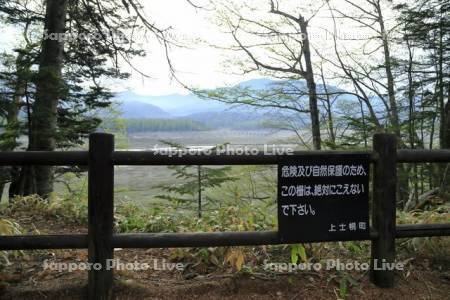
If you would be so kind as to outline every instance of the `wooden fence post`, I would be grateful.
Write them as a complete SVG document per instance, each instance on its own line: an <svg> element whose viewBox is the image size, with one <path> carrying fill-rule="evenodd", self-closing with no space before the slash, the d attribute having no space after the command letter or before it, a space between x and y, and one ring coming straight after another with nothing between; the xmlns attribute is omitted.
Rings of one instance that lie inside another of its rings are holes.
<svg viewBox="0 0 450 300"><path fill-rule="evenodd" d="M114 136L110 134L100 133L94 133L89 136L89 158L88 181L88 259L92 267L88 273L88 299L112 299L113 275L113 270L107 268L107 260L113 259L112 235L113 231L113 215L114 203L113 199L114 181L114 167L111 160L111 155L114 150Z"/></svg>
<svg viewBox="0 0 450 300"><path fill-rule="evenodd" d="M378 236L371 244L371 279L373 283L380 287L392 287L394 284L394 271L386 269L386 264L393 264L395 259L396 202L396 197L397 165L396 167L397 143L396 136L392 134L375 134L373 138L373 149L379 156L374 168L373 189L372 222L372 227L378 232Z"/></svg>

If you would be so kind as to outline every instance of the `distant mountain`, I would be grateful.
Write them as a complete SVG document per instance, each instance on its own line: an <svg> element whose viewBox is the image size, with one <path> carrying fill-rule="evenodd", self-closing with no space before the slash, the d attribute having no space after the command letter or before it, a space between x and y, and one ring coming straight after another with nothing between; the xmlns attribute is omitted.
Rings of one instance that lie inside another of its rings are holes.
<svg viewBox="0 0 450 300"><path fill-rule="evenodd" d="M159 108L168 113L173 117L185 116L196 113L209 112L213 111L217 112L222 111L228 108L226 104L216 101L203 100L193 94L182 95L180 94L175 94L159 96L151 96L139 95L130 91L126 91L117 94L115 98L125 104L132 101L136 101L147 104L150 104Z"/></svg>
<svg viewBox="0 0 450 300"><path fill-rule="evenodd" d="M285 112L275 112L271 108L255 110L250 107L239 106L238 108L232 108L231 106L219 101L201 99L195 95L191 93L185 95L179 94L156 96L139 95L131 91L125 91L117 94L115 98L123 103L124 118L188 118L196 121L208 123L207 125L211 126L213 122L215 127L220 124L229 124L231 127L235 123L247 122L252 123L258 122L265 117L273 113L287 113ZM241 82L233 87L237 87L248 88L257 91L272 89L279 89L284 90L288 94L298 93L300 91L304 94L303 98L307 101L307 88L305 80L275 80L268 78L259 78ZM326 91L335 93L344 92L346 91L333 85L328 85ZM317 84L317 89L318 93L324 93L325 87L321 84ZM344 96L348 100L356 100L355 96L348 94ZM254 115L254 119L248 120L248 115ZM340 108L334 106L335 110ZM341 94L340 99L344 99Z"/></svg>
<svg viewBox="0 0 450 300"><path fill-rule="evenodd" d="M255 90L260 90L269 89L276 85L280 84L286 81L282 80L275 80L268 78L260 78L258 79L253 79L239 83L237 86L244 88L249 88Z"/></svg>
<svg viewBox="0 0 450 300"><path fill-rule="evenodd" d="M219 101L201 99L192 93L185 95L179 94L175 94L156 96L139 95L131 91L124 91L124 92L117 93L115 99L123 103L134 102L139 102L153 105L158 107L169 114L173 117L182 117L194 114L209 112L219 112L229 110L230 106ZM238 86L245 87L257 90L268 89L284 81L274 80L267 78L260 78L246 81L239 83Z"/></svg>
<svg viewBox="0 0 450 300"><path fill-rule="evenodd" d="M121 105L121 109L123 110L123 117L127 119L136 118L145 118L154 119L169 118L173 116L159 107L148 103L132 100L127 101L123 101Z"/></svg>

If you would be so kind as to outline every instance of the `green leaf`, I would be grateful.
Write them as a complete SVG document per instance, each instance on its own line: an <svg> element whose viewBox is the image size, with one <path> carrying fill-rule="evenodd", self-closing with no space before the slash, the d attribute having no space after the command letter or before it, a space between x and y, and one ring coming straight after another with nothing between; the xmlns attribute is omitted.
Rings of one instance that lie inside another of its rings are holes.
<svg viewBox="0 0 450 300"><path fill-rule="evenodd" d="M298 246L300 245L292 245L291 248L291 263L293 264L297 264L298 260Z"/></svg>
<svg viewBox="0 0 450 300"><path fill-rule="evenodd" d="M342 277L339 283L339 294L341 299L345 299L347 292L347 281L346 277Z"/></svg>
<svg viewBox="0 0 450 300"><path fill-rule="evenodd" d="M306 251L303 245L301 244L298 245L299 248L298 253L302 261L305 262L307 261L307 258Z"/></svg>
<svg viewBox="0 0 450 300"><path fill-rule="evenodd" d="M291 263L293 264L297 264L298 262L299 257L304 262L308 261L307 260L306 250L302 244L296 244L291 246Z"/></svg>

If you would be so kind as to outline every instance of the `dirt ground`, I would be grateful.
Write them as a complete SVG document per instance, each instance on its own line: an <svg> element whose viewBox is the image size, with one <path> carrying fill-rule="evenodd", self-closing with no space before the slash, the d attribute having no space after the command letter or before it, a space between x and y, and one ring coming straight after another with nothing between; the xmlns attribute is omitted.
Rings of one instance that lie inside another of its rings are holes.
<svg viewBox="0 0 450 300"><path fill-rule="evenodd" d="M300 271L296 273L271 274L259 273L229 273L216 271L212 273L194 274L185 271L148 269L144 271L129 271L123 270L115 271L114 295L115 299L257 299L339 299L339 280L327 271ZM87 260L87 250L38 250L36 251L24 251L22 255L11 259L11 264L0 272L0 299L85 299L87 291L87 271L79 270L71 272L62 272L43 268L43 261L48 260L54 262L82 262ZM356 284L347 288L346 299L450 299L450 271L446 267L439 270L428 265L426 261L418 259L410 263L409 268L396 274L396 288L384 289L378 288L370 282L368 274L362 272L355 274L358 279ZM24 216L11 216L20 219L21 226L43 233L63 233L86 232L85 228L76 225L63 224L58 220L49 220L44 217ZM150 263L156 259L169 261L169 249L118 249L115 253L115 258L127 262L137 261Z"/></svg>

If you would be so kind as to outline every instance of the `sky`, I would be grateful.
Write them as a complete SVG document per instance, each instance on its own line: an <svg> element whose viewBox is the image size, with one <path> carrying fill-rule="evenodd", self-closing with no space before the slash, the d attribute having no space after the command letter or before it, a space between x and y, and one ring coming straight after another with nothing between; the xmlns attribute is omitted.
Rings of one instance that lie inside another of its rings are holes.
<svg viewBox="0 0 450 300"><path fill-rule="evenodd" d="M195 8L185 0L153 0L143 2L147 17L153 20L161 28L172 27L171 34L178 40L189 46L185 48L179 47L171 47L169 54L178 77L189 85L205 88L212 88L222 86L226 84L234 84L248 79L262 77L256 74L244 76L231 74L221 65L226 58L226 53L205 44L204 40L211 42L222 42L229 38L208 20L207 11ZM135 59L133 63L153 78L146 78L131 70L132 76L123 87L127 88L139 94L156 95L179 93L183 94L188 93L181 85L171 78L163 47L154 41L149 41L145 48L150 50L146 57Z"/></svg>
<svg viewBox="0 0 450 300"><path fill-rule="evenodd" d="M189 48L171 47L170 57L180 79L190 85L205 88L209 88L232 84L249 79L261 77L255 74L247 76L238 76L230 74L220 65L225 58L222 52L209 47L198 40L223 41L227 37L209 22L204 10L195 8L185 0L153 0L151 1L139 1L145 5L144 11L147 18L153 21L160 28L171 27L170 33L172 37L184 44L189 45ZM107 81L110 88L115 91L130 90L138 94L149 95L164 95L176 93L186 94L189 92L171 77L163 47L153 39L146 39L141 36L136 39L144 41L142 46L147 53L146 57L133 59L132 63L139 71L147 75L151 78L145 77L124 64L123 68L132 74L127 81ZM17 37L21 32L11 26L0 27L0 50L9 51L19 45ZM195 0L194 4L200 4L202 0Z"/></svg>
<svg viewBox="0 0 450 300"><path fill-rule="evenodd" d="M147 18L160 28L171 27L170 33L175 39L189 46L185 48L171 47L169 54L178 78L190 86L205 88L213 88L261 77L262 75L254 73L243 75L232 74L226 63L235 54L209 46L205 42L223 45L232 43L231 37L216 26L211 20L211 11L196 8L186 0L153 0L140 2L144 5L144 12ZM142 95L164 95L176 93L185 94L189 92L171 77L163 47L154 39L146 39L142 37L137 40L142 42L142 47L147 51L147 56L133 59L132 64L142 72L150 76L150 78L144 77L124 64L124 68L131 73L131 77L125 81L112 81L106 82L113 91L129 90ZM331 37L324 36L324 28L329 30L332 26L331 19L324 14L319 13L310 24L310 35L316 32L323 35L318 38L312 38L311 43L323 51L331 49ZM2 27L0 33L2 42L0 47L4 49L11 49L17 42L18 31L9 27ZM341 34L352 34L359 33L364 34L360 29L351 25L343 28ZM265 0L256 0L249 2L262 8L267 6L267 10L262 10L262 17L269 9L269 2ZM291 3L294 7L283 6L284 10L295 12L300 4L296 1L286 1L280 3ZM205 5L209 0L192 0L194 4ZM353 47L350 41L344 41L343 47ZM307 14L308 6L302 9L302 13Z"/></svg>
<svg viewBox="0 0 450 300"><path fill-rule="evenodd" d="M190 85L203 88L211 88L218 87L228 84L235 84L249 79L258 78L263 76L255 73L247 74L234 74L223 64L235 54L230 51L218 50L201 41L205 40L212 44L226 45L232 43L231 37L211 21L211 12L206 9L198 9L194 7L186 0L153 0L141 2L145 5L146 15L162 28L169 26L173 28L172 32L178 39L187 43L190 48L172 48L170 54L171 59L176 70L178 78ZM144 78L135 72L127 84L127 88L139 94L156 95L175 93L187 93L187 91L169 76L168 67L162 47L150 42L147 48L152 50L147 57L136 59L136 65L141 67L151 75L153 79ZM319 14L315 17L314 22L311 26L310 33L318 32L323 35L314 42L324 45L331 42L331 37L322 37L325 32L323 28L330 28L332 23L330 19ZM257 0L252 2L261 9L261 17L267 17L267 12L270 8L268 0ZM207 1L197 0L192 2L208 9ZM280 5L292 3L296 6L300 5L295 1L284 1ZM345 33L355 33L355 28L349 28ZM288 6L283 6L284 10L289 10Z"/></svg>
<svg viewBox="0 0 450 300"><path fill-rule="evenodd" d="M235 75L225 64L237 54L232 51L220 50L210 46L203 41L216 45L229 45L234 43L230 35L223 32L223 28L219 28L212 20L214 15L208 8L209 0L194 0L190 3L202 6L207 9L198 9L194 7L186 0L154 0L141 2L145 7L145 14L161 28L170 26L174 35L181 41L189 45L189 48L171 48L170 56L178 78L189 85L204 88L212 88L236 83L263 76L256 73ZM147 57L136 59L135 63L150 74L154 79L144 78L134 72L130 80L125 85L116 86L120 88L127 88L139 94L158 95L176 93L187 93L187 91L175 81L171 79L164 53L162 47L153 41L148 43L146 47L151 50ZM333 23L326 5L320 0L306 0L301 2L289 0L279 0L280 9L287 11L295 15L301 13L308 17L319 8L318 12L309 23L309 32L312 46L324 54L334 51L331 34ZM356 51L362 53L370 53L379 46L377 42L368 42L368 38L374 34L352 22L343 22L339 22L338 44L341 51ZM267 18L270 7L268 0L235 0L236 4L247 3L256 10L248 15L254 18ZM335 0L334 4L347 13L351 14L354 7L348 6L342 0ZM386 9L383 13L387 23L392 16L391 11ZM376 54L364 55L364 59L376 59ZM313 51L313 60L318 60ZM213 3L221 3L218 0Z"/></svg>

